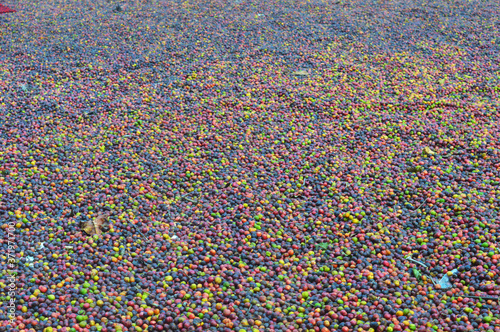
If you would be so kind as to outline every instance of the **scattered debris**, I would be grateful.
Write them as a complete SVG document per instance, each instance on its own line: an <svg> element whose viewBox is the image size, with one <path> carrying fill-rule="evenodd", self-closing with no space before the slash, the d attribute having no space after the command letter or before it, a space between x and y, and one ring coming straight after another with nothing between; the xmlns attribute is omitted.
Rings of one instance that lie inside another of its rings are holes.
<svg viewBox="0 0 500 332"><path fill-rule="evenodd" d="M431 156L437 154L428 147L425 147L423 150L423 154Z"/></svg>
<svg viewBox="0 0 500 332"><path fill-rule="evenodd" d="M406 257L404 258L414 263L419 264L423 266L428 269L429 267L425 264L416 260L413 259L409 257Z"/></svg>
<svg viewBox="0 0 500 332"><path fill-rule="evenodd" d="M34 257L30 256L26 256L26 262L29 264L26 266L32 267L35 265L32 262L34 261Z"/></svg>
<svg viewBox="0 0 500 332"><path fill-rule="evenodd" d="M444 274L440 281L439 280L437 284L440 285L441 289L445 290L448 289L452 288L452 285L449 278L448 273ZM454 275L459 272L457 271L459 270L455 269L451 271L452 275Z"/></svg>
<svg viewBox="0 0 500 332"><path fill-rule="evenodd" d="M99 213L99 215L93 220L89 220L83 223L82 228L82 230L86 233L91 236L95 235L100 236L104 227L106 222L109 215L109 212L103 213L105 214Z"/></svg>
<svg viewBox="0 0 500 332"><path fill-rule="evenodd" d="M457 151L451 151L451 152L445 155L443 155L443 158L449 158L453 156L454 155L456 155L460 153Z"/></svg>
<svg viewBox="0 0 500 332"><path fill-rule="evenodd" d="M423 202L409 214L414 215L415 215L420 208L425 204L425 201Z"/></svg>
<svg viewBox="0 0 500 332"><path fill-rule="evenodd" d="M309 72L305 70L300 70L292 72L292 75L297 76L308 76L309 74Z"/></svg>
<svg viewBox="0 0 500 332"><path fill-rule="evenodd" d="M420 280L422 276L422 273L420 272L421 271L415 268L412 269L414 275L417 280Z"/></svg>
<svg viewBox="0 0 500 332"><path fill-rule="evenodd" d="M188 196L192 194L194 192L189 192L191 193L188 193L180 197L180 198L188 201L193 203L197 203L197 201L195 201L187 197ZM201 197L201 194L200 195Z"/></svg>
<svg viewBox="0 0 500 332"><path fill-rule="evenodd" d="M134 228L137 232L138 233L142 236L147 243L149 243L149 241L140 230L139 230L137 225L130 221L130 222Z"/></svg>
<svg viewBox="0 0 500 332"><path fill-rule="evenodd" d="M327 243L318 243L320 244L315 244L316 246L317 247L321 248L325 250L327 250L329 246L329 244Z"/></svg>
<svg viewBox="0 0 500 332"><path fill-rule="evenodd" d="M410 172L414 173L418 173L423 171L423 167L419 165L415 166L411 166L407 168L407 171Z"/></svg>

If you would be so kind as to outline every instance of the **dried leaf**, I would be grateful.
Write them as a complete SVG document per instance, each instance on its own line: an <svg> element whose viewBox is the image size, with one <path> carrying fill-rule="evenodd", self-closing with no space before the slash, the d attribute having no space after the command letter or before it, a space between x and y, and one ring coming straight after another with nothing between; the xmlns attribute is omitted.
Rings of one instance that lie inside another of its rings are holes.
<svg viewBox="0 0 500 332"><path fill-rule="evenodd" d="M82 230L86 233L91 236L94 235L100 236L102 233L102 229L109 215L108 213L103 214L99 212L99 215L93 220L89 220L84 223L82 227Z"/></svg>
<svg viewBox="0 0 500 332"><path fill-rule="evenodd" d="M297 76L308 76L309 74L309 72L305 70L298 70L300 71L296 71L292 73L292 75Z"/></svg>
<svg viewBox="0 0 500 332"><path fill-rule="evenodd" d="M435 152L430 149L429 147L425 147L423 150L423 153L427 155L435 155Z"/></svg>
<svg viewBox="0 0 500 332"><path fill-rule="evenodd" d="M102 232L102 228L107 220L107 218L109 215L109 213L101 214L101 212L95 220L94 219L95 233L99 236L100 236Z"/></svg>
<svg viewBox="0 0 500 332"><path fill-rule="evenodd" d="M407 171L409 172L416 173L424 171L422 170L424 169L420 166L411 166L407 168Z"/></svg>
<svg viewBox="0 0 500 332"><path fill-rule="evenodd" d="M92 220L88 220L82 225L82 229L86 234L91 235L95 234L95 229L94 224Z"/></svg>

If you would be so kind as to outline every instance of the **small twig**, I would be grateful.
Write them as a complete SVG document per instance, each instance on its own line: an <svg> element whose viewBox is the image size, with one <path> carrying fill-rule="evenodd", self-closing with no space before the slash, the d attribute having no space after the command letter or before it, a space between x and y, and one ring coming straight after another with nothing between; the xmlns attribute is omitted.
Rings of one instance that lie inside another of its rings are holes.
<svg viewBox="0 0 500 332"><path fill-rule="evenodd" d="M466 295L464 294L463 296L461 295L459 296L465 297L471 298L484 299L489 299L497 301L497 302L500 301L500 298L497 298L489 296L480 296Z"/></svg>
<svg viewBox="0 0 500 332"><path fill-rule="evenodd" d="M451 152L451 153L444 155L443 154L443 158L449 158L454 155L458 153L455 152Z"/></svg>
<svg viewBox="0 0 500 332"><path fill-rule="evenodd" d="M415 211L421 208L425 203L425 201L421 203L420 206L417 207L414 211Z"/></svg>
<svg viewBox="0 0 500 332"><path fill-rule="evenodd" d="M187 196L191 195L194 191L189 193L188 193L180 197L180 199L184 199L190 202L194 203L198 203L199 202L188 198ZM200 195L198 198L198 200L199 200L201 196L201 192Z"/></svg>
<svg viewBox="0 0 500 332"><path fill-rule="evenodd" d="M188 201L193 203L197 203L197 201L195 201L186 197L183 197L184 199Z"/></svg>
<svg viewBox="0 0 500 332"><path fill-rule="evenodd" d="M149 243L149 241L144 235L133 222L130 221L130 222L133 226L136 231L144 238L147 243Z"/></svg>
<svg viewBox="0 0 500 332"><path fill-rule="evenodd" d="M405 257L405 259L410 261L421 265L428 269L429 267L423 263L412 259L413 258Z"/></svg>
<svg viewBox="0 0 500 332"><path fill-rule="evenodd" d="M419 206L412 211L411 214L412 215L414 215L418 209L419 210L425 203L425 201L421 203L420 206Z"/></svg>

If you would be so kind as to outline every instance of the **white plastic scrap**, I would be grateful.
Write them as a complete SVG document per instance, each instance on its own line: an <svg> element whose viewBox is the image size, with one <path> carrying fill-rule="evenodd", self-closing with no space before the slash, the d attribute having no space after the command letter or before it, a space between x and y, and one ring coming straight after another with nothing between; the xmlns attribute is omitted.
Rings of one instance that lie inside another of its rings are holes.
<svg viewBox="0 0 500 332"><path fill-rule="evenodd" d="M450 278L449 280L448 274L445 274L438 283L440 285L442 290L448 289L452 287L452 285L450 282ZM459 270L455 269L451 271L453 276L454 275L458 272L458 271Z"/></svg>
<svg viewBox="0 0 500 332"><path fill-rule="evenodd" d="M33 267L33 263L32 262L34 261L34 257L30 256L26 256L26 260L28 264L29 267Z"/></svg>

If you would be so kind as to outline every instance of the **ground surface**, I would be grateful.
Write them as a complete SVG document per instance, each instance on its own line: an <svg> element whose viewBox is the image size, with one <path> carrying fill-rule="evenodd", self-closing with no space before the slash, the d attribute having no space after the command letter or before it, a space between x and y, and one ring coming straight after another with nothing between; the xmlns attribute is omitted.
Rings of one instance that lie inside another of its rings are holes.
<svg viewBox="0 0 500 332"><path fill-rule="evenodd" d="M0 322L3 330L200 331L400 331L500 331L499 213L499 82L500 10L498 1L130 1L119 6L113 1L21 1L4 3L19 12L0 16L0 192L2 277ZM444 290L433 284L448 272L452 288ZM10 322L8 305L12 303L15 316Z"/></svg>

